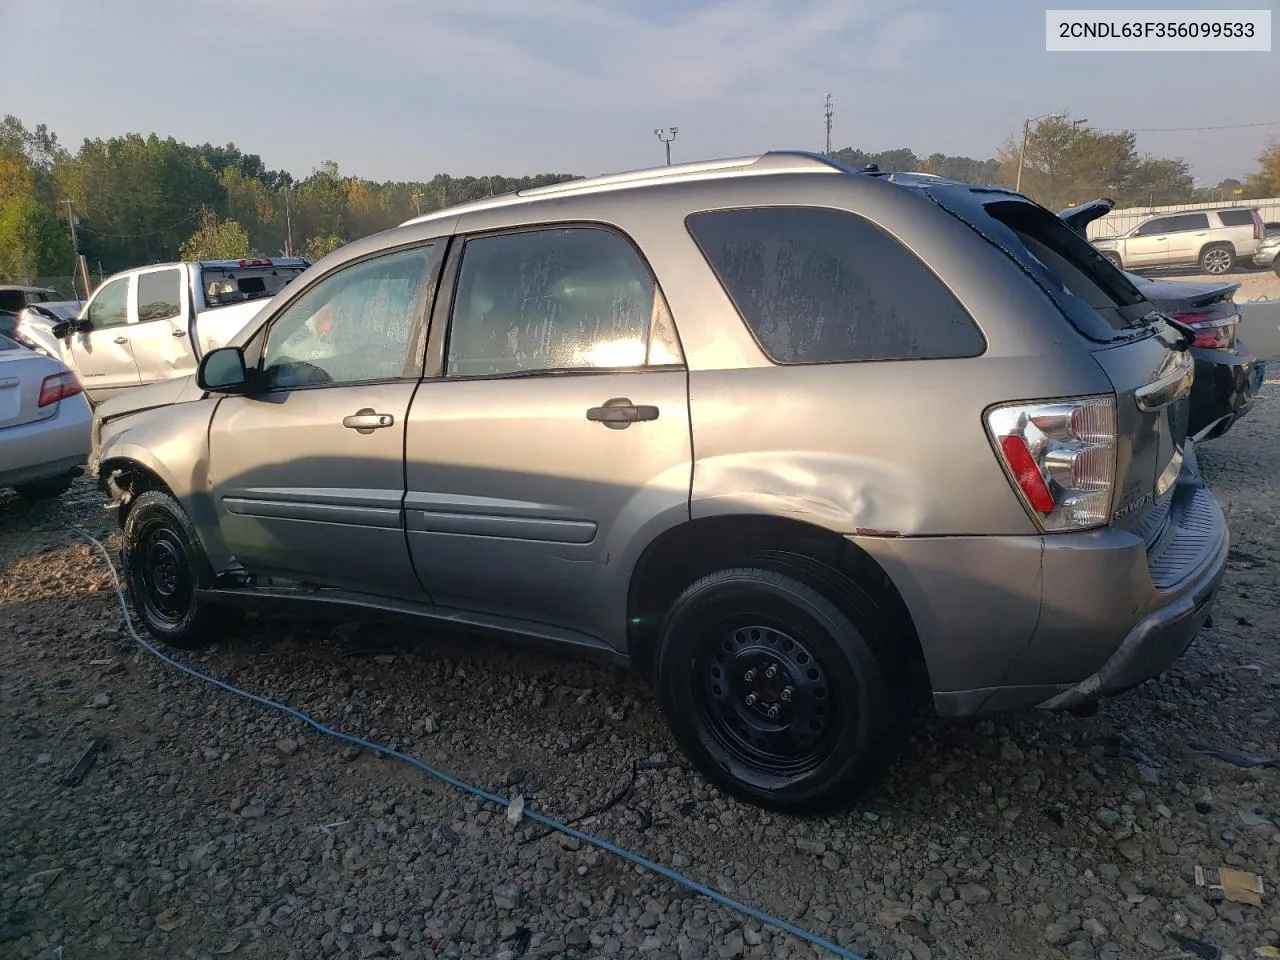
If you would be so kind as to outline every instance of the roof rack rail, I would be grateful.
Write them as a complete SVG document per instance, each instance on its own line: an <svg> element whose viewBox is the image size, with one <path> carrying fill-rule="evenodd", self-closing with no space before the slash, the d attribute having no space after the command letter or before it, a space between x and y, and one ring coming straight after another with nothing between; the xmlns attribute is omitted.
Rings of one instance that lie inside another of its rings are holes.
<svg viewBox="0 0 1280 960"><path fill-rule="evenodd" d="M778 150L758 155L647 168L590 178L568 181L519 191L518 196L525 198L551 196L616 186L628 186L663 181L695 180L734 173L762 174L796 172L847 172L847 167L823 155L802 151L788 151Z"/></svg>

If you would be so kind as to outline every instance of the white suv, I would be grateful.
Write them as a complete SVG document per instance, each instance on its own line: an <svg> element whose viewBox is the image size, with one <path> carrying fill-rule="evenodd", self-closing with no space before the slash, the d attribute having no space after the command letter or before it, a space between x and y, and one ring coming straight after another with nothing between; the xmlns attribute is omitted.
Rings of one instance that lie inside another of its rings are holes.
<svg viewBox="0 0 1280 960"><path fill-rule="evenodd" d="M1239 261L1252 259L1264 234L1263 224L1257 208L1226 208L1159 215L1145 220L1122 236L1093 239L1094 246L1118 267L1129 270L1142 268L1198 264L1205 273L1219 275L1229 273Z"/></svg>

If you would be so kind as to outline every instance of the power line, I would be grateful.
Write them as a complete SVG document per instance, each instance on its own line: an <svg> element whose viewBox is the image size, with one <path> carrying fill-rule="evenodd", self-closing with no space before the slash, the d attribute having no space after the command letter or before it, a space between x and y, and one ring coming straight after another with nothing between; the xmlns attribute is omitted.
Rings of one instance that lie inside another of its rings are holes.
<svg viewBox="0 0 1280 960"><path fill-rule="evenodd" d="M1203 131L1250 128L1280 125L1280 120L1235 124L1168 128L1091 128L1098 132L1180 132Z"/></svg>
<svg viewBox="0 0 1280 960"><path fill-rule="evenodd" d="M80 222L79 229L102 238L122 240L133 239L139 239L147 237L157 236L193 220L200 216L204 210L200 210L172 224L157 229L135 234L118 234L95 229Z"/></svg>

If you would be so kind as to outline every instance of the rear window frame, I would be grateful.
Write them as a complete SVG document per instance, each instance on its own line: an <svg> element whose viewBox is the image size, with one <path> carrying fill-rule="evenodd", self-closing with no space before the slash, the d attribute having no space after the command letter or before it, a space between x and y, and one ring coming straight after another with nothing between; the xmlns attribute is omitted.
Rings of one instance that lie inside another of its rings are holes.
<svg viewBox="0 0 1280 960"><path fill-rule="evenodd" d="M930 186L919 188L922 194L998 249L1040 288L1076 332L1091 342L1104 345L1131 341L1152 335L1149 325L1139 322L1157 308L1091 243L1050 211L1021 194L1003 188L958 186L951 188ZM987 205L1001 202L1023 204L1058 222L1071 243L1082 245L1082 252L1087 253L1089 265L1104 272L1102 279L1119 284L1119 292L1131 292L1134 303L1118 304L1118 308L1139 314L1123 327L1113 326L1085 300L1073 293L1023 243L1017 232L987 210ZM979 211L977 219L966 215L973 206ZM1117 274L1114 279L1105 276L1107 270Z"/></svg>
<svg viewBox="0 0 1280 960"><path fill-rule="evenodd" d="M942 277L917 253L899 237L866 215L845 208L808 203L757 203L740 205L711 207L690 212L684 218L685 229L732 307L763 357L777 367L804 367L872 363L901 363L967 360L983 356L990 350L990 342L985 332L969 310ZM692 221L702 216L770 210L803 211L843 215L878 233L930 277L968 323L980 348L970 353L949 353L921 356L852 357L818 360L786 360L777 358L763 341L695 230Z"/></svg>

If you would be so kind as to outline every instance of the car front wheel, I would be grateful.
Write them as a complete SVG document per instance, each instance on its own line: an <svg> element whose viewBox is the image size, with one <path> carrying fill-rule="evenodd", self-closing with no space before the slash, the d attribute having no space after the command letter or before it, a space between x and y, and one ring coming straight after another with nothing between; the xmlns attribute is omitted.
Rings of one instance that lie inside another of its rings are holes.
<svg viewBox="0 0 1280 960"><path fill-rule="evenodd" d="M887 676L863 633L830 593L788 573L758 567L721 570L696 581L676 600L664 620L657 653L658 696L665 716L683 751L707 778L746 801L783 812L813 812L841 805L874 780L894 738Z"/></svg>
<svg viewBox="0 0 1280 960"><path fill-rule="evenodd" d="M217 625L228 613L198 598L196 590L212 581L211 572L192 525L179 504L166 492L154 490L142 493L130 506L123 530L125 575L134 608L148 631L165 644L179 648L193 648L204 645L215 638Z"/></svg>

